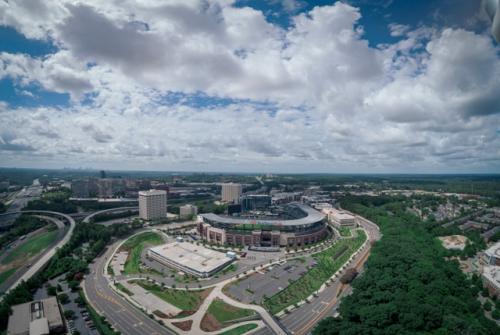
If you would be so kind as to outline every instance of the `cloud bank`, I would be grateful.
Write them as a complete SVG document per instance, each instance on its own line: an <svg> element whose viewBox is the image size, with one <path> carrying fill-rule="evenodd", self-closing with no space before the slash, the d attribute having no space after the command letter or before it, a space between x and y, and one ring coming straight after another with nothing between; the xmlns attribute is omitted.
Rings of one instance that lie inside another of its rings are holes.
<svg viewBox="0 0 500 335"><path fill-rule="evenodd" d="M0 3L0 23L14 28L27 37L49 41L58 47L55 53L40 57L23 54L0 53L0 78L9 79L29 94L33 85L47 91L70 94L70 106L11 107L8 103L0 103L0 153L3 166L87 166L122 169L311 172L500 172L500 64L499 49L489 36L455 28L412 27L395 23L387 27L390 34L398 38L395 43L370 46L359 23L362 14L358 8L341 2L293 15L289 29L270 23L262 12L248 7L236 7L232 1L183 1L154 1L135 2L65 1L52 2L18 1ZM289 9L294 14L300 6Z"/></svg>

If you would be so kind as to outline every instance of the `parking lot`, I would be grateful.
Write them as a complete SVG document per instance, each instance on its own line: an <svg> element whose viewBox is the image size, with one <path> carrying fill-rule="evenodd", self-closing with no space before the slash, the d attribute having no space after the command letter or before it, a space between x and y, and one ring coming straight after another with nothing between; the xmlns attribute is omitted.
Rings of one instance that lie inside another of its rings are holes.
<svg viewBox="0 0 500 335"><path fill-rule="evenodd" d="M296 280L305 272L309 266L314 266L315 262L311 257L305 257L299 260L292 260L280 265L275 265L252 275L230 286L228 290L228 294L237 299L245 303L251 303L253 302L260 303L264 297L270 297L278 292L288 286L290 280Z"/></svg>
<svg viewBox="0 0 500 335"><path fill-rule="evenodd" d="M211 278L205 279L181 281L181 282L175 280L174 275L178 277L179 271L162 264L154 260L148 259L147 255L147 249L143 249L141 256L141 262L149 268L154 269L158 277L154 277L154 273L148 274L152 277L168 286L175 285L187 285L190 287L198 287L198 285L208 286L251 270L260 265L267 264L271 261L275 261L284 256L284 252L261 252L251 251L244 249L243 251L245 255L234 262L235 270L226 272L221 271ZM117 276L116 278L121 280L125 278L125 276ZM168 241L172 241L170 237Z"/></svg>
<svg viewBox="0 0 500 335"><path fill-rule="evenodd" d="M78 292L72 292L65 281L57 281L63 276L60 276L48 282L53 286L61 285L62 291L57 294L66 293L69 298L69 302L65 304L59 304L62 308L62 312L69 310L73 311L74 315L73 319L65 321L68 329L68 334L72 334L78 331L82 335L99 335L98 331L96 330L87 313L85 307L80 307L73 301L79 297ZM43 299L48 297L47 291L46 287L42 287L35 292L34 299Z"/></svg>

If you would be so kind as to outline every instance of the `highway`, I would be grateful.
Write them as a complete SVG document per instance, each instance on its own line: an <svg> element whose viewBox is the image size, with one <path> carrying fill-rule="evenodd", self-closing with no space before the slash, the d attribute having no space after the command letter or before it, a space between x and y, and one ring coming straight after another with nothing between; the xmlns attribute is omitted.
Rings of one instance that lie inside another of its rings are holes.
<svg viewBox="0 0 500 335"><path fill-rule="evenodd" d="M350 285L343 285L337 280L310 302L302 305L281 319L281 323L293 334L309 334L316 324L324 318L333 315L336 311L340 303L342 297L350 293L351 289ZM357 216L361 226L367 231L369 240L362 252L357 255L352 263L356 269L360 272L364 263L368 257L371 249L371 243L380 239L380 233L378 227L373 223L361 217Z"/></svg>
<svg viewBox="0 0 500 335"><path fill-rule="evenodd" d="M35 179L32 185L25 187L18 192L13 196L12 200L7 203L8 205L7 211L0 217L0 225L8 226L13 223L17 216L26 205L31 201L39 198L43 190L43 189L38 180L39 179Z"/></svg>
<svg viewBox="0 0 500 335"><path fill-rule="evenodd" d="M66 234L58 243L45 253L18 279L13 283L5 293L7 293L19 285L22 281L26 281L36 274L39 270L43 268L55 254L58 248L63 247L70 239L73 233L75 226L75 221L69 216L65 214L56 212L39 210L30 210L28 211L22 211L18 213L22 213L45 214L59 216L67 220L70 224L69 230ZM4 215L14 214L18 212L12 212Z"/></svg>
<svg viewBox="0 0 500 335"><path fill-rule="evenodd" d="M119 212L130 210L138 210L138 206L130 206L128 207L121 207L106 209L95 212L87 216L83 219L83 222L89 222L91 218L92 218L97 215L102 214L110 213Z"/></svg>
<svg viewBox="0 0 500 335"><path fill-rule="evenodd" d="M97 258L91 266L91 270L90 274L86 276L82 284L83 289L88 301L99 314L104 315L110 324L124 335L144 335L175 334L175 333L151 319L141 311L129 303L111 289L103 272L107 260L112 254L118 244L116 243L109 247L105 254Z"/></svg>

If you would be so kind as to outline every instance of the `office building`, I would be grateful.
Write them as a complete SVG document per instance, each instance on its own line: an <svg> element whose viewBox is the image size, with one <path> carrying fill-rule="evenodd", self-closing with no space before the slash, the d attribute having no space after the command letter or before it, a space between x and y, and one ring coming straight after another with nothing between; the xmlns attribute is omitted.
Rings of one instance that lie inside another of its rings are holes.
<svg viewBox="0 0 500 335"><path fill-rule="evenodd" d="M242 186L241 184L229 183L226 183L222 184L222 190L221 195L222 201L230 203L239 203L239 200L242 193Z"/></svg>
<svg viewBox="0 0 500 335"><path fill-rule="evenodd" d="M179 214L180 218L185 218L183 219L191 218L197 215L198 210L196 206L189 204L185 204L187 205L180 206L179 210Z"/></svg>
<svg viewBox="0 0 500 335"><path fill-rule="evenodd" d="M482 276L483 285L488 291L491 296L495 296L500 299L500 266L484 266Z"/></svg>
<svg viewBox="0 0 500 335"><path fill-rule="evenodd" d="M482 258L482 262L485 264L490 265L500 266L500 242L496 243L486 250L484 252L481 258Z"/></svg>
<svg viewBox="0 0 500 335"><path fill-rule="evenodd" d="M60 308L55 296L45 299L12 306L12 314L9 318L8 322L7 335L38 335L61 334L65 333L65 327Z"/></svg>
<svg viewBox="0 0 500 335"><path fill-rule="evenodd" d="M71 182L71 186L72 196L78 198L85 198L89 197L90 193L89 192L89 180L87 179L77 179L79 180L74 180Z"/></svg>
<svg viewBox="0 0 500 335"><path fill-rule="evenodd" d="M186 242L173 242L150 248L147 252L148 257L164 265L198 277L209 277L231 263L235 259L221 252L216 251L200 246Z"/></svg>
<svg viewBox="0 0 500 335"><path fill-rule="evenodd" d="M328 221L333 224L337 226L344 227L356 227L357 225L357 221L356 217L344 211L338 210L334 208L325 208L321 211L328 217Z"/></svg>
<svg viewBox="0 0 500 335"><path fill-rule="evenodd" d="M141 219L148 220L152 220L166 218L167 208L167 192L163 190L155 190L154 189L147 191L139 191L139 215Z"/></svg>

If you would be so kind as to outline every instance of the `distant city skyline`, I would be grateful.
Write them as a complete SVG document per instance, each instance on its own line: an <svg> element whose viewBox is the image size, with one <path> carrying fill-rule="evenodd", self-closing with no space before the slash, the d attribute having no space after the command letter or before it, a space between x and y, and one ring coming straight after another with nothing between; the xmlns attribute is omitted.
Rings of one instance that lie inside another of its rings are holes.
<svg viewBox="0 0 500 335"><path fill-rule="evenodd" d="M77 2L64 0L56 2L32 1L13 1L0 4L0 165L4 167L47 168L52 169L90 167L97 170L282 173L496 173L500 168L500 49L491 34L491 22L480 1L454 0L403 1L397 0L302 1L298 0L200 0L118 4L96 0Z"/></svg>

